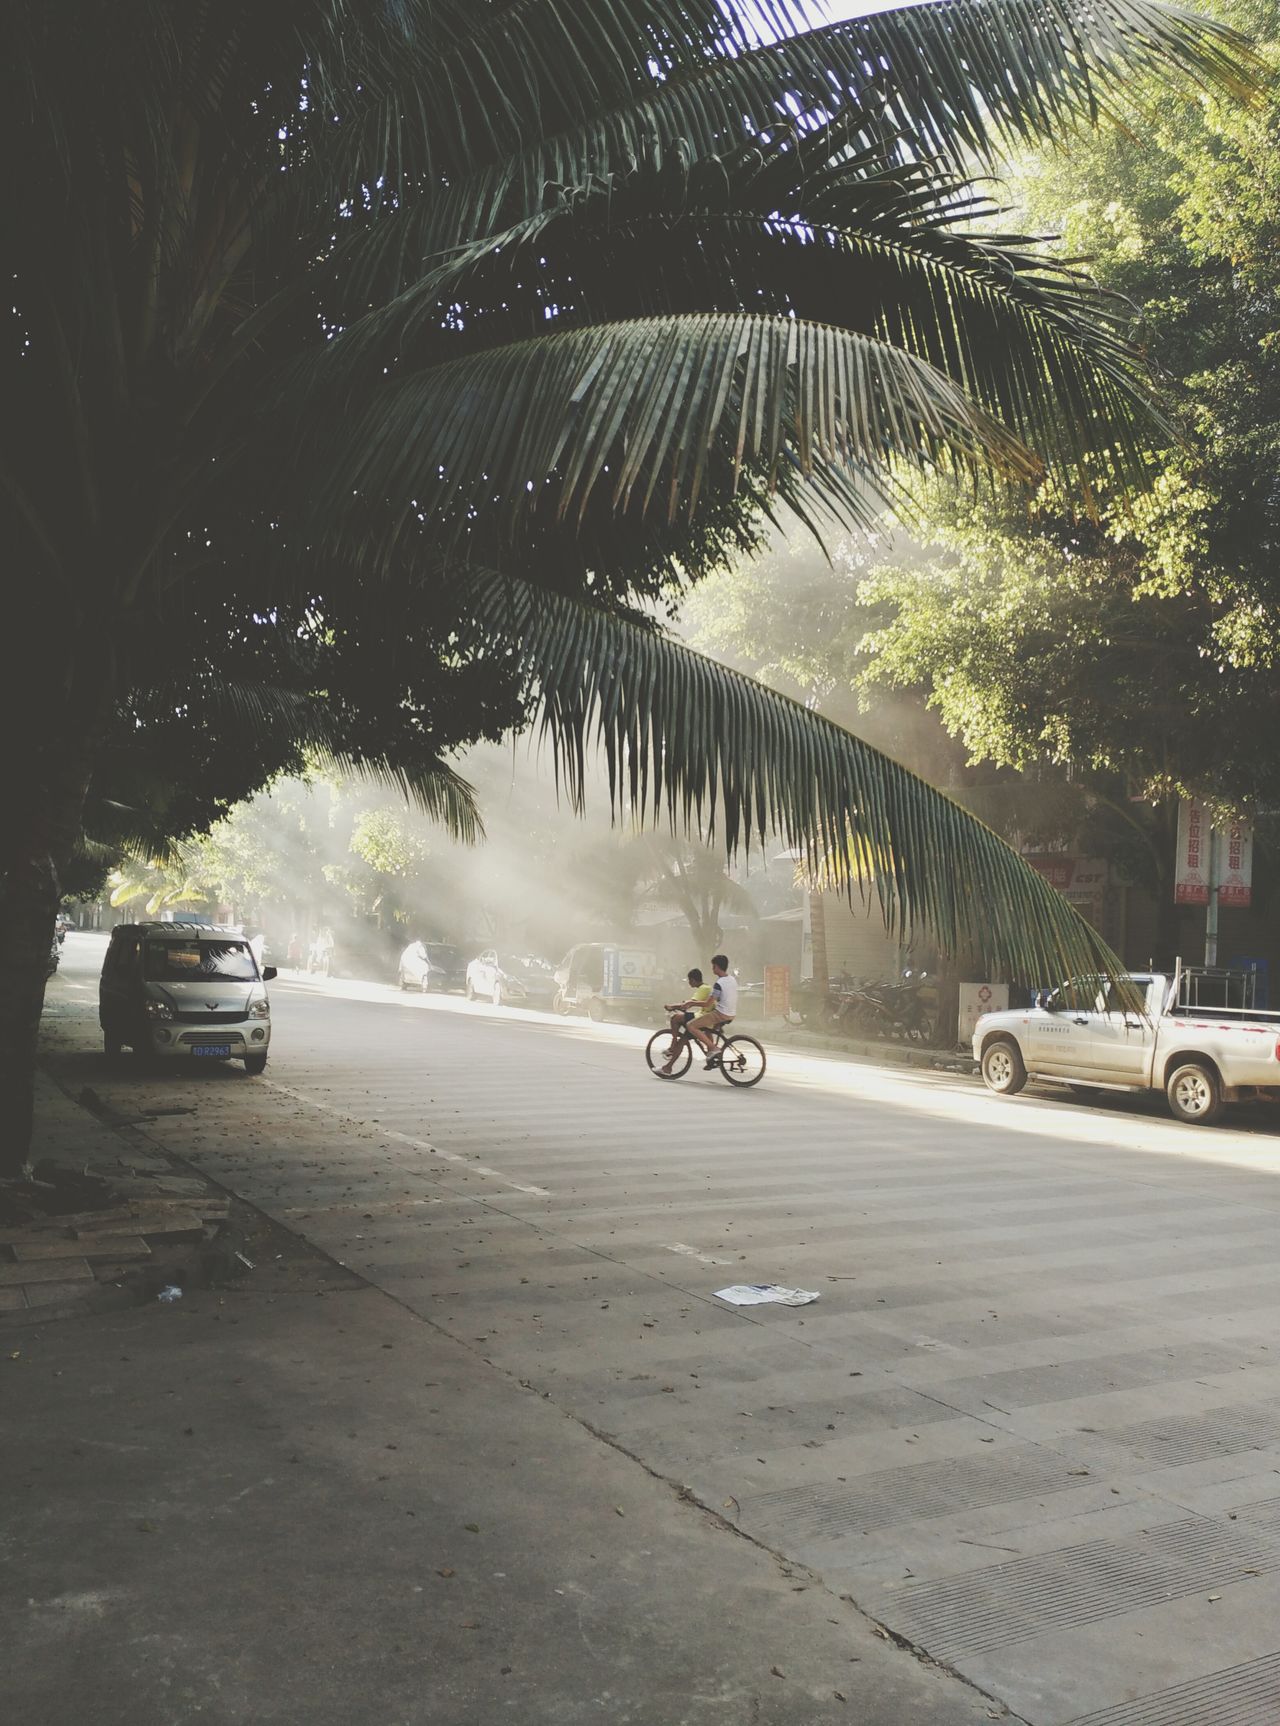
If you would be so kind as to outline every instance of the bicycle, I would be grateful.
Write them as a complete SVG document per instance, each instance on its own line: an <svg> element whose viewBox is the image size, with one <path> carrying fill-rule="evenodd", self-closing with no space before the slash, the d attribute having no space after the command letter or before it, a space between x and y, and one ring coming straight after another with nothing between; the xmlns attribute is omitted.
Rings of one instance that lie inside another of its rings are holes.
<svg viewBox="0 0 1280 1726"><path fill-rule="evenodd" d="M715 1029L713 1047L707 1058L705 1071L716 1067L730 1084L744 1088L757 1084L764 1075L767 1063L764 1048L755 1038L739 1034L725 1036L725 1027L719 1026ZM647 1064L654 1075L665 1079L677 1079L689 1071L693 1058L693 1039L665 1027L651 1035L645 1050ZM681 1047L669 1071L664 1069L674 1041L680 1041Z"/></svg>

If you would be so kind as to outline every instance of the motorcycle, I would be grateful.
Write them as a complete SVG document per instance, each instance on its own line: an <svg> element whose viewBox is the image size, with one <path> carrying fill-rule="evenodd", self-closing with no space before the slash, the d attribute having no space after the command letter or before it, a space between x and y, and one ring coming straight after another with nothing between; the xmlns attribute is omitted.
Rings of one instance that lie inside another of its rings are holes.
<svg viewBox="0 0 1280 1726"><path fill-rule="evenodd" d="M927 1043L933 1040L936 1028L937 991L926 973L916 974L908 968L899 982L861 985L850 994L839 1012L839 1028L850 1035L892 1041Z"/></svg>

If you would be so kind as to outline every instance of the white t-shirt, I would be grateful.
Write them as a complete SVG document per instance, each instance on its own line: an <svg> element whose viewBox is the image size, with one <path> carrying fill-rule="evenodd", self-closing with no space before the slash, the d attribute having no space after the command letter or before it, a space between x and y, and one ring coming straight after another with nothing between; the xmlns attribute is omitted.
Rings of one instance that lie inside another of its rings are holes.
<svg viewBox="0 0 1280 1726"><path fill-rule="evenodd" d="M719 1012L729 1017L736 1016L738 1003L738 979L731 974L716 977L713 987L713 1002Z"/></svg>

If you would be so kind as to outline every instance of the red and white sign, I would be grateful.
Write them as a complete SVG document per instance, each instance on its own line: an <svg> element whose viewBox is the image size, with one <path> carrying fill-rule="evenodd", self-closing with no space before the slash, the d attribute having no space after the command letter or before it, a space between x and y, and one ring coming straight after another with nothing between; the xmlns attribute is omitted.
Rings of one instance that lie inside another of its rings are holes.
<svg viewBox="0 0 1280 1726"><path fill-rule="evenodd" d="M1180 803L1174 893L1175 903L1182 905L1208 905L1210 891L1210 819L1204 806L1197 799ZM1219 905L1246 908L1251 904L1252 828L1248 822L1236 821L1216 832L1216 874Z"/></svg>
<svg viewBox="0 0 1280 1726"><path fill-rule="evenodd" d="M1174 890L1175 903L1181 905L1207 905L1209 897L1209 857L1210 823L1204 805L1197 800L1183 800L1179 808Z"/></svg>
<svg viewBox="0 0 1280 1726"><path fill-rule="evenodd" d="M990 1012L1007 1010L1009 987L1003 984L979 983L960 983L959 988L958 1015L958 1043L963 1044L971 1042L975 1025L982 1015Z"/></svg>
<svg viewBox="0 0 1280 1726"><path fill-rule="evenodd" d="M1251 903L1252 827L1249 823L1236 822L1218 834L1217 870L1219 885L1219 903L1223 906L1248 907Z"/></svg>
<svg viewBox="0 0 1280 1726"><path fill-rule="evenodd" d="M1097 926L1101 923L1104 913L1108 883L1108 867L1105 860L1062 853L1028 853L1025 860L1087 918Z"/></svg>

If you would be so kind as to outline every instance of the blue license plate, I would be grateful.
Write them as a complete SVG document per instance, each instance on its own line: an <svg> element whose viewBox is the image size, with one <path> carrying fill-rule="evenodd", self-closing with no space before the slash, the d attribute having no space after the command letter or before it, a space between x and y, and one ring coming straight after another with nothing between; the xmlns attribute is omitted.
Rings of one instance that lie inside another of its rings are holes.
<svg viewBox="0 0 1280 1726"><path fill-rule="evenodd" d="M231 1054L230 1044L206 1044L204 1045L193 1045L192 1050L193 1055L198 1056L226 1058Z"/></svg>

